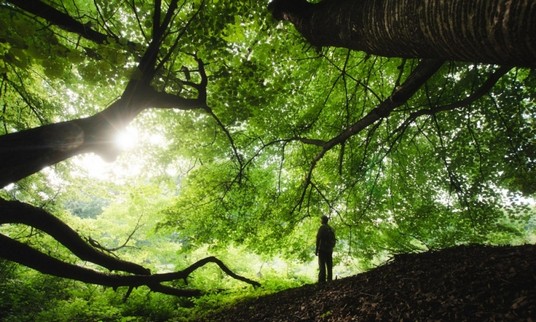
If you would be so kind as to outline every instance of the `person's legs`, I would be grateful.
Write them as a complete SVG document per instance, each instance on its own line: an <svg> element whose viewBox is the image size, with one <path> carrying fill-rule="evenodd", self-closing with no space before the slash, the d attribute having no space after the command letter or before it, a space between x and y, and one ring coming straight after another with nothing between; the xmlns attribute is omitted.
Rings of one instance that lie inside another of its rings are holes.
<svg viewBox="0 0 536 322"><path fill-rule="evenodd" d="M322 253L324 252L319 252L318 256L319 270L318 279L318 283L324 283L326 280L326 254Z"/></svg>
<svg viewBox="0 0 536 322"><path fill-rule="evenodd" d="M332 270L333 266L332 253L328 253L326 257L327 257L326 259L327 277L327 281L332 281Z"/></svg>

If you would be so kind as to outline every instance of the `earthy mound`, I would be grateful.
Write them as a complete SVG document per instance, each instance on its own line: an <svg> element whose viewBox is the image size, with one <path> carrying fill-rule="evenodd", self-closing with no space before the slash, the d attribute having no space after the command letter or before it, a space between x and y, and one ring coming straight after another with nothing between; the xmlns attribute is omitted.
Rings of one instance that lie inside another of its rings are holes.
<svg viewBox="0 0 536 322"><path fill-rule="evenodd" d="M536 244L514 247L462 246L434 252L395 256L394 260L369 272L332 282L324 286L309 285L241 303L233 308L207 318L203 321L418 321L536 321Z"/></svg>

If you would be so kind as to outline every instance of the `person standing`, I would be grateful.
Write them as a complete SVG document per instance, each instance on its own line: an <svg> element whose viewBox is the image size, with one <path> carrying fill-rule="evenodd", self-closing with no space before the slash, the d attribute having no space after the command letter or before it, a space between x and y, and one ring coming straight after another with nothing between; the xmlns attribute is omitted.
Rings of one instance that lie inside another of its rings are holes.
<svg viewBox="0 0 536 322"><path fill-rule="evenodd" d="M321 218L321 222L322 224L318 230L316 237L316 246L315 255L318 256L319 270L318 279L318 283L324 283L327 281L332 281L332 272L333 262L332 257L333 251L336 241L335 233L332 227L328 225L329 218L324 215Z"/></svg>

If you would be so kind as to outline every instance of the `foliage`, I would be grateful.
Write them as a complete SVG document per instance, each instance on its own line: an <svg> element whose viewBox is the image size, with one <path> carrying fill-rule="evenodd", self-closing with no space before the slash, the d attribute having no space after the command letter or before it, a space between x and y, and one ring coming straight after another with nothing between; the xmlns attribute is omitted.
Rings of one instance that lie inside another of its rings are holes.
<svg viewBox="0 0 536 322"><path fill-rule="evenodd" d="M46 277L5 262L0 262L0 320L177 320L235 301L237 297L258 295L314 281L314 237L321 214L330 214L339 241L335 259L339 275L349 275L372 267L395 253L436 249L465 243L512 244L535 242L535 97L536 75L533 69L512 69L477 99L464 103L497 70L496 66L448 62L415 95L393 112L315 159L323 148L315 143L330 141L364 117L400 87L416 67L418 61L377 57L343 49L309 47L294 30L270 19L262 1L182 1L159 52L161 67L151 85L190 98L197 94L186 84L200 81L196 58L203 60L208 77L207 102L211 111L158 109L144 111L129 125L139 138L136 147L123 150L116 160L107 164L93 155L78 156L1 189L0 197L41 206L68 223L87 238L120 257L161 272L182 268L205 256L217 254L239 274L259 278L265 289L248 291L213 267L205 267L187 281L176 281L179 286L233 291L210 294L195 300L170 299L138 288L122 303L123 292ZM136 64L151 40L153 1L97 1L48 1L87 26L108 34L108 42L98 43L23 12L4 0L0 2L0 136L44 125L90 116L105 109L122 94L129 79L137 78ZM84 264L51 239L23 226L1 226L0 231L68 261Z"/></svg>

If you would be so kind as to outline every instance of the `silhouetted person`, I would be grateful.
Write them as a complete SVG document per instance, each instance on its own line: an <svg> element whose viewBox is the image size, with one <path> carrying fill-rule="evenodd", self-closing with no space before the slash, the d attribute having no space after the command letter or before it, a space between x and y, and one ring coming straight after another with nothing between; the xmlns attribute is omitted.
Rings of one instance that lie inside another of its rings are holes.
<svg viewBox="0 0 536 322"><path fill-rule="evenodd" d="M332 256L334 246L336 242L335 233L332 227L329 226L328 223L329 218L324 215L321 219L322 224L317 233L316 240L316 248L315 253L318 257L319 269L318 282L323 283L327 281L332 281L332 269L333 265Z"/></svg>

